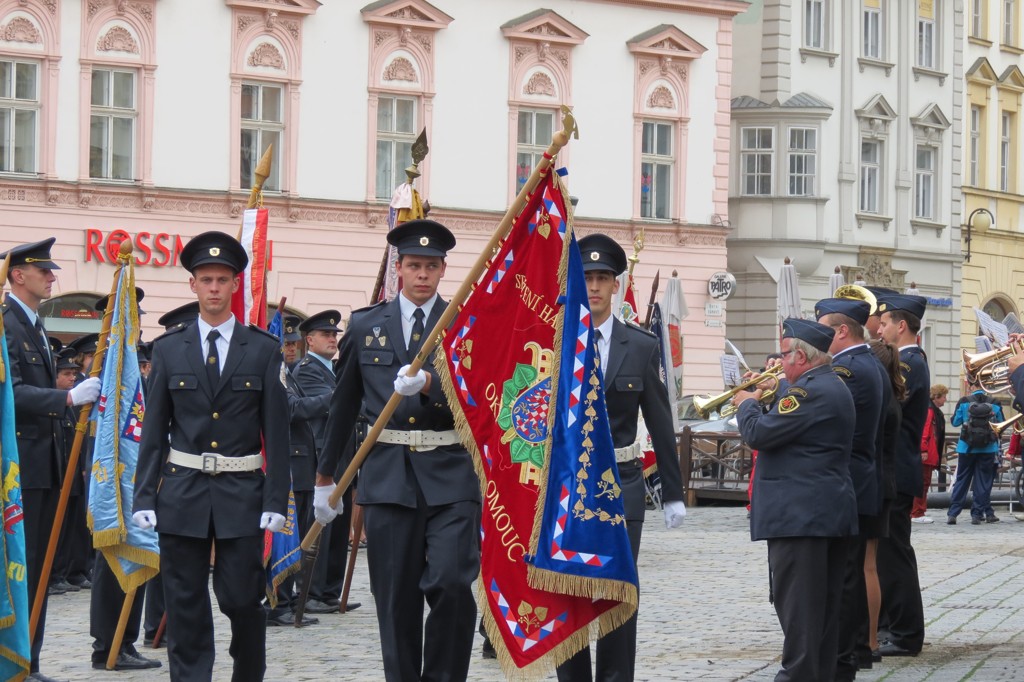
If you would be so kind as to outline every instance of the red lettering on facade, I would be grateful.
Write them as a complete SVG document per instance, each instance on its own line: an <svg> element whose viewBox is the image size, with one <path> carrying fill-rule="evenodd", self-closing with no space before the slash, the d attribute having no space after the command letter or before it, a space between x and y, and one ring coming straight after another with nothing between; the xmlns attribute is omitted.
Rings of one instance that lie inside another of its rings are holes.
<svg viewBox="0 0 1024 682"><path fill-rule="evenodd" d="M86 229L86 262L90 262L94 258L100 262L105 262L101 249L101 245L103 240L103 233L95 229Z"/></svg>
<svg viewBox="0 0 1024 682"><path fill-rule="evenodd" d="M152 252L148 242L151 235L147 232L141 232L136 235L135 241L136 257L135 261L137 265L145 265L149 263L152 257Z"/></svg>

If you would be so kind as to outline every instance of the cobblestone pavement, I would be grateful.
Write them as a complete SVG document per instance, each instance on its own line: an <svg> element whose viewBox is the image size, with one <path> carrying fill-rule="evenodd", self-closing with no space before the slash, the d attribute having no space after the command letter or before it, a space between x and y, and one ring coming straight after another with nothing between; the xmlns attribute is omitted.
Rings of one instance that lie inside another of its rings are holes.
<svg viewBox="0 0 1024 682"><path fill-rule="evenodd" d="M665 531L660 513L649 513L640 560L642 591L638 643L637 680L699 680L768 682L775 677L783 638L772 607L767 600L766 543L751 543L743 508L693 508L681 530ZM1001 524L974 526L964 521L947 527L943 510L929 510L935 524L913 526L913 538L918 557L927 624L926 645L917 658L890 659L859 675L858 680L890 682L976 680L1024 680L1021 652L1024 635L1024 525L1003 509ZM382 680L376 622L364 562L361 558L352 590L352 598L364 606L349 614L320 616L320 624L302 629L269 628L267 680ZM50 598L42 672L62 679L136 681L168 679L165 649L142 651L165 662L163 669L134 673L91 670L87 591ZM214 680L230 680L227 620L215 611L218 654ZM480 658L478 635L469 679L484 682L503 679L496 662Z"/></svg>

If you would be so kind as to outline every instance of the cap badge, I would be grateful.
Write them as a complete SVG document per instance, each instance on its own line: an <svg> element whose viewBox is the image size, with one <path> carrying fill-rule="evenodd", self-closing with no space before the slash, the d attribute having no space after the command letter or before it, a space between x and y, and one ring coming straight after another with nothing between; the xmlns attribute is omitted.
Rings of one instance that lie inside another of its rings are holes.
<svg viewBox="0 0 1024 682"><path fill-rule="evenodd" d="M209 255L212 256L216 257L220 255L220 248L218 247L213 247L209 249Z"/></svg>
<svg viewBox="0 0 1024 682"><path fill-rule="evenodd" d="M329 324L334 325L335 323L335 319L333 318L329 318Z"/></svg>
<svg viewBox="0 0 1024 682"><path fill-rule="evenodd" d="M421 246L427 246L429 243L429 238L425 236L420 238L419 242Z"/></svg>
<svg viewBox="0 0 1024 682"><path fill-rule="evenodd" d="M590 255L590 259L593 261L598 261L600 258L600 253L596 251L592 251Z"/></svg>

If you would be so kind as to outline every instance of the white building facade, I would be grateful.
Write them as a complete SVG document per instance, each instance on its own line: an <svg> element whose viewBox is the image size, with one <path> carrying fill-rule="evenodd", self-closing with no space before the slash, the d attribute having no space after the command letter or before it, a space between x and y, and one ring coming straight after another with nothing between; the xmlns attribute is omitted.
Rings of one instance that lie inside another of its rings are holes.
<svg viewBox="0 0 1024 682"><path fill-rule="evenodd" d="M736 21L730 195L729 268L738 277L738 294L729 307L728 337L754 356L774 350L778 341L776 282L783 259L789 256L798 271L803 314L812 318L814 301L832 295L828 279L838 270L849 284L862 277L868 284L903 290L914 287L930 300L922 334L934 382L950 383L959 375L960 207L964 27L961 3L948 0L760 0Z"/></svg>
<svg viewBox="0 0 1024 682"><path fill-rule="evenodd" d="M269 294L302 315L333 307L346 313L367 303L382 256L389 198L410 162L409 145L425 129L431 146L416 186L433 207L431 216L452 228L458 239L441 293L452 294L559 124L558 105L573 106L581 134L560 155L571 193L580 198L577 223L581 233L603 230L627 247L642 229L647 243L635 272L643 305L655 275L679 271L691 313L683 328L687 391L716 389L723 327L705 324L704 308L710 276L726 269L733 19L748 6L736 0L553 0L542 7L518 0L383 0L366 5L308 0L0 0L0 248L55 235L59 298L48 310L48 330L69 337L99 328L90 302L107 292L113 274L110 252L126 237L136 243L138 283L146 290L144 330L149 339L157 333L156 317L191 297L176 255L191 236L210 229L236 233L258 158L273 143L276 163L264 190L273 244Z"/></svg>

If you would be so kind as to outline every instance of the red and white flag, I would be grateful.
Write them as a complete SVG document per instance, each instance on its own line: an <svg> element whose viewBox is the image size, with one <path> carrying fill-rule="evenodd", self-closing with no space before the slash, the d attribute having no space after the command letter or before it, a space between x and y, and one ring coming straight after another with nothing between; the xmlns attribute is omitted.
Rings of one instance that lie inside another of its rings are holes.
<svg viewBox="0 0 1024 682"><path fill-rule="evenodd" d="M252 324L264 329L267 325L267 310L268 230L269 209L247 209L244 213L240 241L248 257L248 265L241 275L241 285L232 298L232 313L242 324Z"/></svg>

